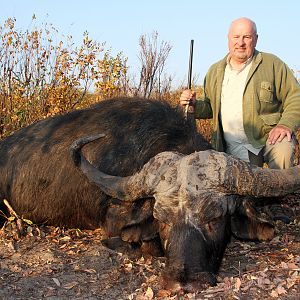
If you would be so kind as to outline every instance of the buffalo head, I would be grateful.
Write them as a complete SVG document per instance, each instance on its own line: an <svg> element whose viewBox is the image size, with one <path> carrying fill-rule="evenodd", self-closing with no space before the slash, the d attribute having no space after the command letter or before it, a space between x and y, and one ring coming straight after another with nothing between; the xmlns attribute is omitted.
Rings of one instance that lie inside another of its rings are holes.
<svg viewBox="0 0 300 300"><path fill-rule="evenodd" d="M285 195L300 188L299 166L286 170L276 170L257 168L252 169L248 164L232 156L212 150L196 152L188 155L172 152L163 152L150 159L139 172L127 177L121 177L113 176L103 173L88 162L80 150L83 145L102 136L98 135L77 140L71 147L71 154L74 162L89 180L101 188L107 195L125 201L135 201L139 199L150 197L154 197L153 215L159 224L158 229L167 260L164 277L169 288L178 289L199 289L204 283L215 284L217 272L227 243L232 232L235 236L245 239L269 240L273 237L274 230L273 225L256 212L248 197L271 197Z"/></svg>

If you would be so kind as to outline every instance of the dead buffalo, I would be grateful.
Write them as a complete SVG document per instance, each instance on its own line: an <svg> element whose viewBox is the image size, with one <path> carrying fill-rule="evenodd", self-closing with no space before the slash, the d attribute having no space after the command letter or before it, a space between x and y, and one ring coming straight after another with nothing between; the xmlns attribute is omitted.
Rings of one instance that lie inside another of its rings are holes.
<svg viewBox="0 0 300 300"><path fill-rule="evenodd" d="M273 227L254 210L250 201L242 200L244 195L268 195L268 186L275 186L274 192L283 186L273 175L271 182L264 180L270 177L256 174L274 174L264 170L252 171L248 165L225 155L211 151L194 152L210 148L208 142L191 130L192 126L184 117L182 111L172 108L166 103L152 100L138 99L110 99L102 102L87 109L77 110L67 114L43 120L18 131L0 142L0 199L7 199L18 214L39 224L85 228L103 227L109 237L121 237L122 240L159 253L159 246L154 249L150 248L161 240L164 253L167 257L167 265L165 274L166 282L185 289L190 285L195 289L204 282L214 283L224 250L232 232L238 237L263 240L272 237ZM292 191L292 185L288 185L288 190L282 189L283 193ZM261 178L264 182L257 182L256 178ZM100 138L93 136L101 132Z"/></svg>
<svg viewBox="0 0 300 300"><path fill-rule="evenodd" d="M78 173L69 154L71 144L80 137L105 131L106 138L87 146L87 156L94 165L104 171L113 175L124 176L131 175L142 167L150 158L163 151L172 150L188 154L199 148L204 149L208 147L208 143L199 136L200 140L199 147L195 146L195 140L188 125L178 112L165 103L140 99L110 99L87 109L77 110L70 113L43 120L20 130L0 142L0 197L8 199L17 212L39 223L55 224L63 226L87 228L95 228L100 227L104 213L103 204L106 208L108 197L97 187L90 184L86 178Z"/></svg>
<svg viewBox="0 0 300 300"><path fill-rule="evenodd" d="M168 151L160 153L154 157L135 174L126 177L114 176L104 173L92 165L81 152L81 148L86 144L100 138L105 138L105 134L100 134L79 139L71 147L71 155L75 164L88 179L108 195L115 199L119 199L127 203L134 203L140 199L154 198L153 215L159 224L158 229L167 260L166 270L164 276L168 287L174 289L196 290L202 287L204 283L214 284L216 280L215 276L217 272L227 243L232 232L238 238L254 240L267 240L272 238L274 233L274 227L255 210L249 197L275 197L285 195L293 191L300 190L299 167L283 171L257 168L252 169L249 164L226 154L210 150L196 152L186 155L181 153Z"/></svg>

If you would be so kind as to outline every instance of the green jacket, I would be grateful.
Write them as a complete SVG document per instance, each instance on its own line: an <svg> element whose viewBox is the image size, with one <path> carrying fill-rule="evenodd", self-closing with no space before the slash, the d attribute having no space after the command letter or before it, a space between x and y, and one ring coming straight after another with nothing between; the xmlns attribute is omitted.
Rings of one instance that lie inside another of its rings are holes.
<svg viewBox="0 0 300 300"><path fill-rule="evenodd" d="M286 126L295 132L300 125L300 85L291 71L284 62L274 55L257 51L255 50L251 68L248 75L244 92L243 105L243 120L245 132L249 142L256 148L264 146L269 132L276 124L281 124ZM213 119L213 127L212 144L215 149L219 151L226 151L226 145L224 140L220 115L221 89L227 60L227 56L223 59L211 66L204 81L204 99L200 99L196 101L195 112L195 118Z"/></svg>

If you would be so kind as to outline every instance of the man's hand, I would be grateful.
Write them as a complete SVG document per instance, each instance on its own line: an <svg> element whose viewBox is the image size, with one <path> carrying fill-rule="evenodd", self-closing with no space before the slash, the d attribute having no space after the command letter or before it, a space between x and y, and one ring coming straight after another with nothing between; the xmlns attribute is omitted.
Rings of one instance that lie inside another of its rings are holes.
<svg viewBox="0 0 300 300"><path fill-rule="evenodd" d="M195 107L196 97L196 92L188 89L186 90L184 90L181 95L179 104L184 107L187 105Z"/></svg>
<svg viewBox="0 0 300 300"><path fill-rule="evenodd" d="M292 134L291 130L287 127L283 125L277 125L269 132L268 141L270 145L272 144L274 145L277 141L280 142L282 141L285 136L287 136L288 141L291 141Z"/></svg>

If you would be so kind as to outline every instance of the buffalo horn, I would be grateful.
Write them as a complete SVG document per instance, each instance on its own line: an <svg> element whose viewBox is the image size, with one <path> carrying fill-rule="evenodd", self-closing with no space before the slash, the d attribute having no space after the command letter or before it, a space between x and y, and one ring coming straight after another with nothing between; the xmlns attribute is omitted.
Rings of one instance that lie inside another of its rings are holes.
<svg viewBox="0 0 300 300"><path fill-rule="evenodd" d="M145 193L144 185L143 188L140 183L143 181L140 177L138 173L133 176L122 177L109 175L102 172L93 166L82 154L81 150L84 145L100 138L105 137L105 134L100 134L81 138L72 143L70 150L70 154L72 159L75 164L91 182L97 185L103 192L112 197L122 200L129 201L133 201L136 199L145 197L150 196Z"/></svg>
<svg viewBox="0 0 300 300"><path fill-rule="evenodd" d="M300 166L296 166L291 168L282 170L278 169L260 168L250 168L249 164L237 159L230 157L228 166L225 177L226 179L226 183L230 193L234 193L242 195L251 195L257 197L277 197L286 195L295 192L300 192Z"/></svg>

